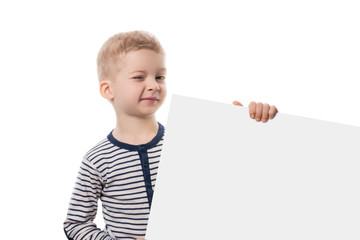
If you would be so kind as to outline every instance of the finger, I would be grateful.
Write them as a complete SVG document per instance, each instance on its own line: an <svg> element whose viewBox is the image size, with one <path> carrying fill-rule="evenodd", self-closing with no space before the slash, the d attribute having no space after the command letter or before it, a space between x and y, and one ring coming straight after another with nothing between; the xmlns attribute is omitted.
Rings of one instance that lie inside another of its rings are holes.
<svg viewBox="0 0 360 240"><path fill-rule="evenodd" d="M261 120L262 114L263 104L261 102L257 102L259 103L256 103L256 117L255 117L258 122Z"/></svg>
<svg viewBox="0 0 360 240"><path fill-rule="evenodd" d="M242 106L244 106L238 101L234 100L233 103L233 105Z"/></svg>
<svg viewBox="0 0 360 240"><path fill-rule="evenodd" d="M262 122L265 123L268 121L269 117L269 115L270 105L265 103L263 106L262 117Z"/></svg>
<svg viewBox="0 0 360 240"><path fill-rule="evenodd" d="M273 105L270 107L269 114L269 118L272 119L275 117L277 112L278 112L277 108Z"/></svg>
<svg viewBox="0 0 360 240"><path fill-rule="evenodd" d="M256 102L252 101L249 105L249 114L252 119L256 118L255 117L256 111Z"/></svg>

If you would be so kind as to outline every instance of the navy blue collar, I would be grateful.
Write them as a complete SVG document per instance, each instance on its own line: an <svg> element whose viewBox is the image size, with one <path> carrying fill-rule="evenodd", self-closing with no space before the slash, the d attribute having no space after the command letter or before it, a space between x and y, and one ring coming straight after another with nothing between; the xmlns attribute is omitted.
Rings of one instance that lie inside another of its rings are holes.
<svg viewBox="0 0 360 240"><path fill-rule="evenodd" d="M130 144L122 142L116 139L112 134L113 130L109 133L107 137L110 142L119 147L122 148L130 150L137 150L145 148L148 149L156 146L158 143L162 138L164 134L164 126L158 122L157 121L159 128L158 126L158 131L155 137L149 142L145 144L135 145Z"/></svg>

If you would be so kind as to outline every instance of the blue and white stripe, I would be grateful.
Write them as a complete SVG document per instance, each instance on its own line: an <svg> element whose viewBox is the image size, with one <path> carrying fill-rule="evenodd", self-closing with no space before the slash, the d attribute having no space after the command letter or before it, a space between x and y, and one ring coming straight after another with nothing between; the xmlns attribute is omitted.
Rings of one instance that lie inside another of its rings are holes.
<svg viewBox="0 0 360 240"><path fill-rule="evenodd" d="M153 189L155 186L156 178L163 141L164 133L164 127L158 122L159 128L158 133L149 143L141 145L132 145L121 142L115 139L111 133L103 140L86 153L83 159L70 203L67 218L64 224L64 229L68 239L93 239L91 240L129 239L144 238L145 236L152 199ZM105 224L105 229L100 231L93 222L96 215L98 199L101 199Z"/></svg>

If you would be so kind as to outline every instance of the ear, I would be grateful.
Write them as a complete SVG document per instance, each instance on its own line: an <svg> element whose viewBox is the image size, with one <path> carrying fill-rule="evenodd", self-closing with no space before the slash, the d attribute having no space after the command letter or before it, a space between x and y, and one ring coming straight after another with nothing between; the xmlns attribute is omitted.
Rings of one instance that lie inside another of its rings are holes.
<svg viewBox="0 0 360 240"><path fill-rule="evenodd" d="M112 82L109 80L104 80L100 82L100 93L105 99L112 100L114 98L112 90Z"/></svg>

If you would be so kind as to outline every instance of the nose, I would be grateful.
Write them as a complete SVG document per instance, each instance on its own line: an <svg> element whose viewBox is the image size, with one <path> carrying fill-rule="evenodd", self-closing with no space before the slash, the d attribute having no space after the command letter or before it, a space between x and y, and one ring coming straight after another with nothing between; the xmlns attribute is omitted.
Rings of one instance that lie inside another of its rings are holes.
<svg viewBox="0 0 360 240"><path fill-rule="evenodd" d="M158 83L155 78L149 78L147 86L148 91L155 91L155 92L160 90L159 84Z"/></svg>

